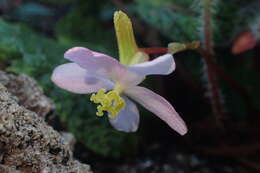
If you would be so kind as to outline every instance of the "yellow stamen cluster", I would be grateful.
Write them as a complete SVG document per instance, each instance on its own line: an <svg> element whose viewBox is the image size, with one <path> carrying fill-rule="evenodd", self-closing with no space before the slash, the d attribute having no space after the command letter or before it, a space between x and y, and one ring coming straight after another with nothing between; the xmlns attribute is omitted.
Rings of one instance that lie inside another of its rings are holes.
<svg viewBox="0 0 260 173"><path fill-rule="evenodd" d="M97 110L96 115L98 116L102 116L104 115L104 111L106 111L110 114L107 115L112 118L116 117L121 110L125 107L125 101L120 96L118 91L116 90L109 91L107 94L105 89L100 89L96 94L92 94L90 100L95 103L100 105L97 106Z"/></svg>

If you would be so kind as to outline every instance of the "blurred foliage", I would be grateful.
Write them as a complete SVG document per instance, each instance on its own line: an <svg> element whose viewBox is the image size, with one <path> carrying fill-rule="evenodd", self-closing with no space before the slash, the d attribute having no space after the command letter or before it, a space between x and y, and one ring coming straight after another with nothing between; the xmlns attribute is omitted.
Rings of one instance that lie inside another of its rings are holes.
<svg viewBox="0 0 260 173"><path fill-rule="evenodd" d="M20 19L23 20L27 20L31 18L29 17L40 16L49 16L54 15L53 12L53 11L46 7L37 3L26 3L28 4L23 4L16 9L14 15L22 18Z"/></svg>
<svg viewBox="0 0 260 173"><path fill-rule="evenodd" d="M5 19L28 24L38 31L44 32L39 34L21 24L13 24L0 20L0 60L10 65L7 69L15 72L29 74L39 81L48 95L55 100L57 107L57 114L66 123L68 130L74 133L80 141L84 142L88 148L100 154L112 156L118 156L122 153L127 151L132 145L136 145L137 135L127 134L113 130L106 118L99 118L94 115L96 111L89 101L87 96L72 94L54 86L50 79L50 75L55 67L65 62L62 56L67 49L74 46L82 46L106 53L116 57L118 54L112 20L114 10L118 8L109 1L101 0L97 1L89 0L42 0L34 1L30 0L20 1L20 5L11 5L16 0L2 1L0 7L4 14ZM217 64L231 77L247 90L256 108L260 108L259 99L260 95L257 69L254 66L256 56L252 51L242 54L241 57L232 54L230 50L235 37L240 33L253 27L259 29L259 14L256 7L260 6L258 0L237 0L223 1L211 0L214 4L209 8L212 13L214 50ZM156 43L166 45L170 42L189 42L195 40L204 41L203 34L203 11L205 7L201 6L202 1L186 0L158 0L154 1L142 0L131 0L127 1L118 1L120 8L124 8L130 16L137 19L146 32L153 28L157 37ZM233 87L228 84L226 80L220 79L222 97L227 112L235 119L245 119L247 115L244 100ZM194 81L198 82L205 76L204 65L200 55L189 52L177 61L182 65L184 71L189 73ZM145 33L139 32L138 27L134 28L136 35L142 36L136 40L142 42L148 37ZM254 32L256 38L260 38L257 32ZM45 38L50 36L58 41ZM208 85L208 81L204 79L204 85ZM151 42L149 46L153 46L153 42Z"/></svg>
<svg viewBox="0 0 260 173"><path fill-rule="evenodd" d="M153 27L157 29L170 40L187 41L192 41L198 39L197 35L193 32L197 30L198 24L195 14L190 8L191 2L190 0L186 1L173 1L167 0L163 1L163 0L156 1L136 0L136 4L133 11L137 13L141 18Z"/></svg>

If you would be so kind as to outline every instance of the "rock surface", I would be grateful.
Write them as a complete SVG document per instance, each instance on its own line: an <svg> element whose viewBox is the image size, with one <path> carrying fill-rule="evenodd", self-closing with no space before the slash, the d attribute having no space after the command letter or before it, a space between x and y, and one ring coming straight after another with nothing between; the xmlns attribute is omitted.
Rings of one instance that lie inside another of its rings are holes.
<svg viewBox="0 0 260 173"><path fill-rule="evenodd" d="M15 93L20 93L19 88L15 88L19 90L16 92L14 88L10 88L7 90L0 82L0 173L13 173L17 172L22 173L72 173L91 173L90 167L86 164L82 164L73 159L72 153L68 145L58 132L48 125L47 125L42 117L18 104L16 97L13 97L8 91ZM28 99L26 105L30 106L29 104L33 99L38 97L37 94ZM18 98L20 103L23 94L19 94ZM30 93L34 91L42 93L42 91L31 89ZM12 82L8 81L5 85L10 86ZM16 86L26 86L26 83ZM18 79L25 78L22 75ZM3 79L0 80L2 83Z"/></svg>
<svg viewBox="0 0 260 173"><path fill-rule="evenodd" d="M9 74L2 71L0 71L0 83L6 87L8 91L9 92L14 96L16 96L18 100L17 99L18 104L19 104L32 111L36 113L40 116L45 117L50 111L54 109L54 105L51 100L47 98L44 94L42 90L37 84L35 80L28 76L23 74L19 75Z"/></svg>
<svg viewBox="0 0 260 173"><path fill-rule="evenodd" d="M61 136L64 138L65 142L70 148L72 152L73 152L75 144L76 144L76 140L75 136L71 133L65 132L60 132Z"/></svg>

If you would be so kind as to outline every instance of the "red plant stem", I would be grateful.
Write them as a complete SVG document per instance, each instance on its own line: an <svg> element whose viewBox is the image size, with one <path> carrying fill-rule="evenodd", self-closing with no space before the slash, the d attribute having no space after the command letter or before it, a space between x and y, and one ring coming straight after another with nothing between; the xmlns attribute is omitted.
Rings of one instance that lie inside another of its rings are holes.
<svg viewBox="0 0 260 173"><path fill-rule="evenodd" d="M211 63L208 62L213 60L212 59L211 55L207 54L207 55L208 56L204 57L210 61L206 61L208 80L210 86L209 87L209 93L210 91L212 98L211 96L211 101L213 112L214 113L217 125L222 126L221 123L221 122L223 119L223 115L222 106L220 102L219 86L217 78L215 71L214 71Z"/></svg>
<svg viewBox="0 0 260 173"><path fill-rule="evenodd" d="M222 107L220 100L219 86L216 74L211 65L208 61L206 61L208 82L209 82L209 91L211 94L211 103L213 112L215 116L216 123L219 127L223 126L222 124L223 116L224 118ZM213 49L212 30L212 25L211 21L212 15L210 10L211 2L210 0L204 0L204 17L203 15L204 24L203 29L204 27L204 40L203 44L205 51L204 58L208 59L210 62L214 62L213 55Z"/></svg>
<svg viewBox="0 0 260 173"><path fill-rule="evenodd" d="M163 54L168 52L168 49L167 48L159 47L154 47L152 48L140 48L140 50L148 54Z"/></svg>
<svg viewBox="0 0 260 173"><path fill-rule="evenodd" d="M253 105L250 100L251 100L250 97L245 89L233 79L228 75L225 73L223 69L222 69L209 58L208 59L206 53L203 49L199 49L198 52L206 62L216 74L224 80L232 87L237 90L237 91L244 99L247 110L250 114L253 110ZM140 48L140 50L148 54L164 54L168 52L168 49L166 48L160 47L156 47L154 48Z"/></svg>
<svg viewBox="0 0 260 173"><path fill-rule="evenodd" d="M206 71L208 79L209 87L209 91L211 95L210 99L214 116L215 116L216 123L219 127L223 126L222 123L223 115L222 106L220 100L219 90L219 86L216 74L211 65L212 64L207 62L214 62L213 59L213 50L212 31L211 18L212 16L210 10L211 1L209 0L204 0L204 14L203 18L204 24L204 49L205 54L203 54L205 59L209 60L210 61L206 61L206 67L207 65ZM159 48L147 48L145 49L141 49L145 52L149 54L154 53L160 53L166 50Z"/></svg>
<svg viewBox="0 0 260 173"><path fill-rule="evenodd" d="M216 73L224 80L232 87L237 90L240 95L244 98L245 104L248 111L250 114L253 110L253 103L252 105L250 97L245 89L233 79L225 73L223 69L221 69L218 65L214 63L209 59L206 58L205 52L201 49L200 48L199 52L202 56L202 57L206 62L206 63L210 65L215 72Z"/></svg>

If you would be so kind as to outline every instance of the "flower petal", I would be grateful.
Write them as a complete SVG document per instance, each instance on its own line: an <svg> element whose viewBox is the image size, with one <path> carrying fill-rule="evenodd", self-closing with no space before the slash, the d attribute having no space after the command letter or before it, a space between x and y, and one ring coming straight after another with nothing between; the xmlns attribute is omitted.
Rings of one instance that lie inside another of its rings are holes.
<svg viewBox="0 0 260 173"><path fill-rule="evenodd" d="M70 49L65 53L64 57L76 63L83 68L90 72L92 72L105 77L121 83L123 85L136 85L143 81L144 78L135 72L133 71L128 70L125 66L121 64L115 59L107 55L93 51L90 50L86 48L80 47L75 47Z"/></svg>
<svg viewBox="0 0 260 173"><path fill-rule="evenodd" d="M166 54L164 55L159 57L151 61L146 62L138 64L133 65L128 67L129 69L134 71L141 75L146 76L144 75L158 74L163 75L167 75L171 73L175 70L175 62L172 55L170 54Z"/></svg>
<svg viewBox="0 0 260 173"><path fill-rule="evenodd" d="M169 102L159 95L148 89L141 87L136 86L128 89L124 93L139 103L147 109L152 112L164 121L172 128L182 135L186 134L187 132L187 128L184 121L181 118Z"/></svg>
<svg viewBox="0 0 260 173"><path fill-rule="evenodd" d="M61 88L76 93L82 94L87 93L91 93L96 92L101 89L106 89L108 90L113 89L114 85L113 82L100 76L93 74L89 73L78 65L74 63L67 63L56 67L53 73L51 78L54 83Z"/></svg>
<svg viewBox="0 0 260 173"><path fill-rule="evenodd" d="M126 107L122 110L121 111L115 118L109 118L109 120L112 126L116 129L120 131L129 132L134 132L138 129L139 121L139 112L135 103L134 103L127 98L123 96L123 100L124 99L126 103Z"/></svg>

